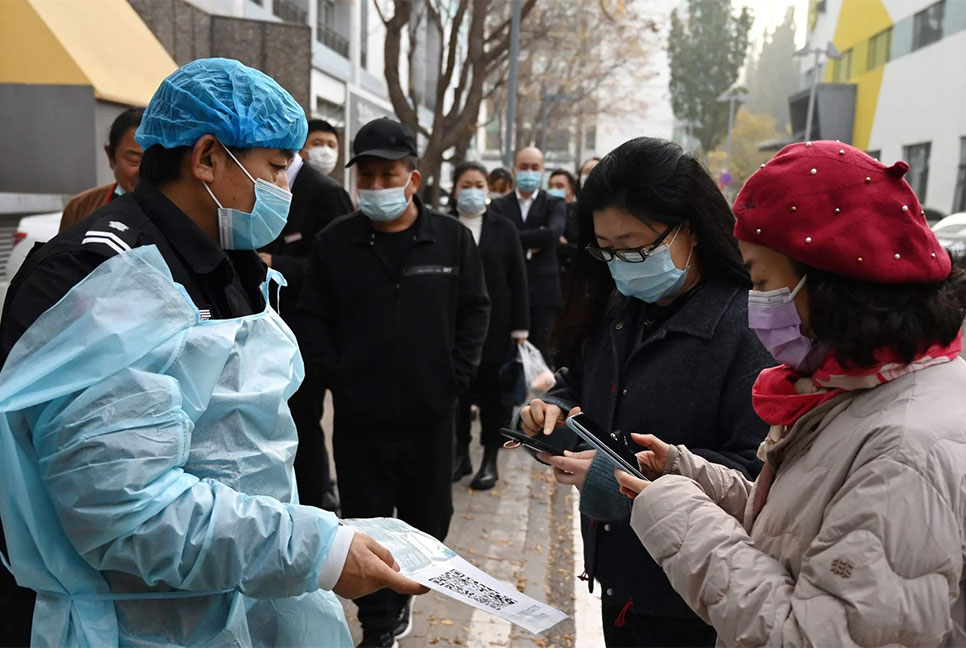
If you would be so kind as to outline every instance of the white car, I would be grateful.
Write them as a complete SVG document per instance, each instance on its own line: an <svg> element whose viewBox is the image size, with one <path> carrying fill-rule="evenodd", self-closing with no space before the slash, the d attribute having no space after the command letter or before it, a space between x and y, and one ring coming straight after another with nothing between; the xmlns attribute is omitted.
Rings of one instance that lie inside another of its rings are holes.
<svg viewBox="0 0 966 648"><path fill-rule="evenodd" d="M13 235L13 246L7 261L4 274L0 279L0 306L4 302L9 283L20 268L29 252L33 248L34 244L46 242L58 233L62 212L53 212L22 217L19 222L17 230Z"/></svg>
<svg viewBox="0 0 966 648"><path fill-rule="evenodd" d="M45 243L58 233L62 215L61 211L22 217L14 237L13 248L7 262L5 273L5 280L9 282L20 268L27 255L36 243Z"/></svg>
<svg viewBox="0 0 966 648"><path fill-rule="evenodd" d="M932 227L932 230L944 248L946 248L955 256L961 256L966 255L966 212L960 212L946 217L941 220Z"/></svg>

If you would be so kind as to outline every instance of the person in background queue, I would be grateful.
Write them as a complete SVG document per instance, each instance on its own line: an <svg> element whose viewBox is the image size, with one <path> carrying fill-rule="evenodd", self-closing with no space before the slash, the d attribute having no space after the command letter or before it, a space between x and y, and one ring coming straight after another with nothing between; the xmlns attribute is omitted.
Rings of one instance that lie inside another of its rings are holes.
<svg viewBox="0 0 966 648"><path fill-rule="evenodd" d="M600 582L604 638L608 646L713 646L716 632L695 615L673 588L630 527L630 501L619 493L611 464L592 450L576 452L576 437L566 428L553 431L577 407L601 427L628 442L630 433L654 433L674 444L687 444L706 459L754 477L760 468L755 452L768 430L752 409L750 389L756 375L773 361L747 325L749 278L731 231L734 221L727 203L701 162L670 141L639 137L625 143L603 158L579 192L580 252L574 267L572 288L557 328L566 330L566 367L557 372L555 387L520 410L522 429L568 450L567 457L537 456L552 466L556 481L579 488L585 563L589 580Z"/></svg>
<svg viewBox="0 0 966 648"><path fill-rule="evenodd" d="M587 179L592 171L600 161L600 157L591 157L584 162L581 166L578 173L578 191L586 183Z"/></svg>
<svg viewBox="0 0 966 648"><path fill-rule="evenodd" d="M573 174L564 169L554 169L549 176L547 186L547 194L561 198L569 205L575 203L577 192L577 180Z"/></svg>
<svg viewBox="0 0 966 648"><path fill-rule="evenodd" d="M563 233L560 238L560 245L558 249L558 257L560 269L560 278L562 294L567 295L567 284L570 271L577 254L577 244L579 236L575 203L578 190L578 180L573 174L563 168L552 171L548 180L548 193L564 199L567 204L567 223ZM555 356L555 363L559 357L559 352Z"/></svg>
<svg viewBox="0 0 966 648"><path fill-rule="evenodd" d="M292 198L288 219L280 235L272 242L258 251L266 264L282 273L288 283L281 291L277 307L281 316L292 328L296 328L296 309L313 240L318 233L338 217L352 212L354 208L346 191L327 175L331 168L328 163L318 163L320 151L329 156L324 159L336 163L338 141L331 125L321 120L308 120L309 135L304 149L293 158L286 171ZM308 374L300 387L290 400L289 406L299 433L299 446L295 461L295 469L302 503L338 512L338 501L321 423L326 385L316 383L313 374Z"/></svg>
<svg viewBox="0 0 966 648"><path fill-rule="evenodd" d="M954 264L929 227L918 199L904 177L910 166L902 160L888 167L857 148L829 140L788 145L749 179L736 198L734 232L752 277L748 324L781 365L761 372L750 393L756 413L772 427L757 454L766 463L757 480L705 460L699 451L663 442L664 430L652 427L638 460L654 480L648 484L621 473L622 491L634 499L631 526L691 608L716 629L721 645L853 645L966 646L964 550L966 490L966 366L962 359L961 323L966 315L966 270Z"/></svg>
<svg viewBox="0 0 966 648"><path fill-rule="evenodd" d="M308 125L309 130L305 146L299 153L300 157L318 170L321 174L328 176L335 169L339 156L340 143L337 131L333 125L323 119L309 119Z"/></svg>
<svg viewBox="0 0 966 648"><path fill-rule="evenodd" d="M562 302L559 265L557 253L560 238L566 226L567 215L565 201L540 189L544 170L544 156L536 147L527 147L516 153L514 169L516 191L491 202L490 211L509 220L517 227L525 256L530 297L530 341L539 349L547 363L553 365L550 350L551 332Z"/></svg>
<svg viewBox="0 0 966 648"><path fill-rule="evenodd" d="M417 195L421 184L415 137L403 124L384 117L362 126L353 142L353 156L346 165L355 168L360 210L337 220L316 237L299 306L300 337L308 370L332 390L335 410L333 444L342 513L347 517L396 516L441 541L446 537L453 511L452 492L454 421L457 398L466 391L478 367L488 324L489 305L479 253L470 231L454 219L426 208ZM397 637L407 635L412 625L412 598L386 590L356 600L363 635L362 646L393 646Z"/></svg>
<svg viewBox="0 0 966 648"><path fill-rule="evenodd" d="M120 113L112 123L104 150L116 182L88 190L72 198L65 206L59 229L61 232L84 218L113 199L133 191L138 181L138 172L143 152L142 148L134 138L135 131L140 124L144 110L140 108L128 108Z"/></svg>
<svg viewBox="0 0 966 648"><path fill-rule="evenodd" d="M512 223L487 211L488 180L485 166L476 162L464 162L454 169L451 208L451 213L471 231L480 251L487 290L491 301L490 320L479 369L469 391L460 398L457 420L456 455L453 476L453 482L473 472L469 452L471 420L471 403L479 407L481 426L481 443L484 449L483 461L469 486L476 490L492 489L498 479L497 459L500 448L505 440L499 431L510 423L513 408L503 405L499 371L512 349L527 338L529 313L525 266L518 234Z"/></svg>
<svg viewBox="0 0 966 648"><path fill-rule="evenodd" d="M283 228L291 199L284 170L305 141L305 113L290 95L267 75L229 59L196 59L163 80L147 108L135 138L145 148L137 187L31 252L10 286L0 329L4 381L0 385L0 511L11 568L20 584L37 591L31 645L348 645L352 641L337 594L351 598L388 586L410 595L428 591L400 573L390 553L367 536L340 525L333 513L299 504L292 467L298 438L286 403L301 381L303 363L292 333L266 301L274 283L285 281L264 265L254 250L270 242Z"/></svg>
<svg viewBox="0 0 966 648"><path fill-rule="evenodd" d="M489 196L491 200L504 196L514 190L514 178L511 171L503 167L498 167L489 172L488 181L490 188Z"/></svg>

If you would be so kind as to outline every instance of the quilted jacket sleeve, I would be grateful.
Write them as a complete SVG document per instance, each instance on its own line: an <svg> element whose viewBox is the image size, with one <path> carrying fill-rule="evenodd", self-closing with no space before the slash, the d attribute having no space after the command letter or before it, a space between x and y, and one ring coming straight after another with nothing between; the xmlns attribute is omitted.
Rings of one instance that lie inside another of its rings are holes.
<svg viewBox="0 0 966 648"><path fill-rule="evenodd" d="M962 574L962 515L955 492L959 480L931 476L889 457L881 457L854 470L829 505L815 540L802 548L801 570L796 578L787 567L756 547L739 522L716 505L694 481L681 476L666 476L653 483L635 502L631 524L649 552L666 572L675 589L701 617L713 625L724 645L828 646L900 644L910 646L938 646L951 629L950 602L956 599ZM939 472L952 463L937 458L930 467ZM795 542L794 532L781 541Z"/></svg>
<svg viewBox="0 0 966 648"><path fill-rule="evenodd" d="M750 496L754 482L748 480L741 471L718 464L692 453L684 445L670 446L665 471L665 475L677 474L694 480L714 503L736 519L742 522L747 501Z"/></svg>

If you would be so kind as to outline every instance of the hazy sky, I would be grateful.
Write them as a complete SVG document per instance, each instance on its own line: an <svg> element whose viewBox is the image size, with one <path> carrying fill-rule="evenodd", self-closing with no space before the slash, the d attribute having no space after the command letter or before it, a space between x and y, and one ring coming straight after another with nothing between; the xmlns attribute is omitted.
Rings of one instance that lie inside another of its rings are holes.
<svg viewBox="0 0 966 648"><path fill-rule="evenodd" d="M757 43L759 47L766 31L769 31L782 22L788 7L792 6L795 10L795 20L797 28L796 43L799 47L804 46L806 38L806 27L808 7L808 0L732 0L732 5L736 7L746 6L753 12L754 22L749 35L750 42Z"/></svg>

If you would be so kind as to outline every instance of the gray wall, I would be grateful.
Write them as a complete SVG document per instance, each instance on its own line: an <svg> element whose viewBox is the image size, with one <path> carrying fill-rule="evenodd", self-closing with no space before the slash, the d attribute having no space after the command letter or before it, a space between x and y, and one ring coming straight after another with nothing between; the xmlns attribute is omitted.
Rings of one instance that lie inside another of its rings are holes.
<svg viewBox="0 0 966 648"><path fill-rule="evenodd" d="M0 192L41 193L77 193L97 185L97 160L93 156L98 141L93 90L90 86L56 85L0 84Z"/></svg>
<svg viewBox="0 0 966 648"><path fill-rule="evenodd" d="M311 59L311 30L308 26L266 21L235 18L208 14L182 0L127 0L179 66L199 58L216 57L232 58L266 73L292 94L296 101L308 112L310 105Z"/></svg>

